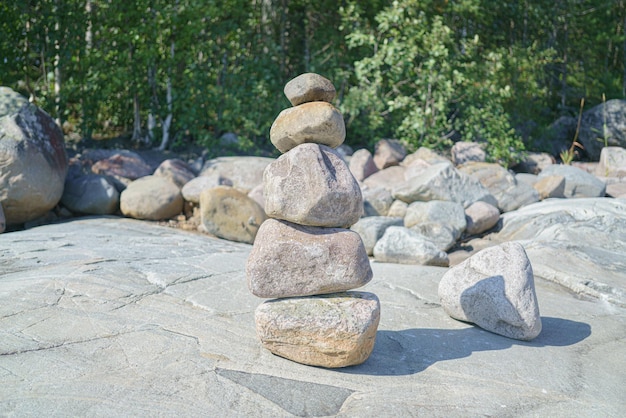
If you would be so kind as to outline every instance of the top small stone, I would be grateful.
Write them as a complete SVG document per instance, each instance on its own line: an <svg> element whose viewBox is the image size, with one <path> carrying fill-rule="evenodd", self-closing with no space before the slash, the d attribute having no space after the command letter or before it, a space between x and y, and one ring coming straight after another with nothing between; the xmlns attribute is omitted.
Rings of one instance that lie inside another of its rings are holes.
<svg viewBox="0 0 626 418"><path fill-rule="evenodd" d="M307 102L320 101L331 103L337 93L331 81L320 75L315 73L305 73L296 77L287 83L284 88L284 93L294 107Z"/></svg>

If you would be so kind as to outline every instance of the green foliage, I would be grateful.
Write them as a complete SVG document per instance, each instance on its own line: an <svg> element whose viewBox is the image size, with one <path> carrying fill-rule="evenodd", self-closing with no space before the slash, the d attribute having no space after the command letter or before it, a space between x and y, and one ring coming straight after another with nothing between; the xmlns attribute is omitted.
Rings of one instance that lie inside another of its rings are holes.
<svg viewBox="0 0 626 418"><path fill-rule="evenodd" d="M407 0L395 2L376 16L377 26L373 29L357 30L348 35L349 47L368 47L371 54L355 63L356 85L351 88L342 108L348 116L349 126L372 143L384 137L394 137L401 140L412 150L422 146L441 149L451 146L453 136L486 143L489 156L494 160L507 164L512 163L523 148L523 144L512 128L505 110L505 101L511 97L510 86L499 83L503 66L501 53L481 54L478 35L471 39L457 39L440 14L428 17L426 11L419 9L423 2ZM346 19L358 19L358 9L354 5L346 11Z"/></svg>
<svg viewBox="0 0 626 418"><path fill-rule="evenodd" d="M348 127L347 144L368 147L382 137L397 137L411 147L445 148L460 139L484 142L491 159L509 165L524 148L520 134L528 147L543 136L543 128L562 114L575 115L581 96L592 106L600 102L603 92L611 98L626 96L625 45L626 1L573 0L504 2L493 0L402 0L391 2L380 0L286 0L276 1L254 0L202 1L192 0L15 0L0 3L0 84L16 89L62 121L67 119L83 137L138 134L157 145L164 134L170 133L172 147L192 142L207 147L214 156L223 152L216 139L226 132L234 132L241 138L241 150L267 149L269 127L278 113L289 104L282 93L284 83L300 73L312 71L330 78L338 89L336 104L343 111Z"/></svg>

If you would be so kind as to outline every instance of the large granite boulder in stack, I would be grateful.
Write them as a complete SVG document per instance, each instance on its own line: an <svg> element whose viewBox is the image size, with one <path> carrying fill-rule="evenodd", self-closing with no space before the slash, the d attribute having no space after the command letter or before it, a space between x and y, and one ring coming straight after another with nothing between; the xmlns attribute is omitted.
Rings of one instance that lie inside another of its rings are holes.
<svg viewBox="0 0 626 418"><path fill-rule="evenodd" d="M265 210L270 218L259 227L246 267L249 290L256 296L273 299L260 305L255 312L256 329L263 346L275 354L303 364L333 368L350 366L364 362L372 352L380 315L380 302L374 294L350 291L370 282L372 274L366 250L359 234L348 228L359 220L363 209L363 200L359 186L340 154L333 149L342 144L345 138L345 127L341 113L330 104L336 93L330 81L316 74L308 73L295 78L286 85L285 92L293 107L282 112L273 123L270 133L271 142L284 154L267 166L263 175Z"/></svg>

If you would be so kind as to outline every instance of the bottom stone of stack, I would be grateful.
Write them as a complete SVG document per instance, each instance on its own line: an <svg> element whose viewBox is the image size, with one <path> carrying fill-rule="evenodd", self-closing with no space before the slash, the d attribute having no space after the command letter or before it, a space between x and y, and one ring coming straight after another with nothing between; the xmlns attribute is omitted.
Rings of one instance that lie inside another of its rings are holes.
<svg viewBox="0 0 626 418"><path fill-rule="evenodd" d="M331 294L293 298L269 300L260 305L256 310L255 317L257 334L264 347L274 354L302 364L332 368L346 367L363 363L370 355L373 349L380 316L380 303L375 294L364 292L343 292Z"/></svg>

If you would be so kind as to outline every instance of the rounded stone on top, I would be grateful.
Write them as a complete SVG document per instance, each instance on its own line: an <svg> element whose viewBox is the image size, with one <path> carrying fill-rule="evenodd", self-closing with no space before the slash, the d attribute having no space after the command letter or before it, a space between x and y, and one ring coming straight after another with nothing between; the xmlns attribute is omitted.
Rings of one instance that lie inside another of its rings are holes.
<svg viewBox="0 0 626 418"><path fill-rule="evenodd" d="M322 101L315 101L306 103L283 110L277 117L270 128L270 141L282 154L299 145L305 143L314 143L321 144L336 148L344 142L346 134L345 125L342 114L333 105Z"/></svg>
<svg viewBox="0 0 626 418"><path fill-rule="evenodd" d="M303 103L317 101L331 102L335 98L336 92L335 88L330 80L316 73L304 73L289 81L284 88L284 93L293 106L297 106Z"/></svg>

